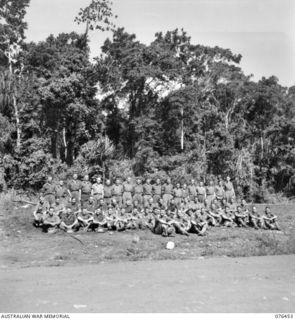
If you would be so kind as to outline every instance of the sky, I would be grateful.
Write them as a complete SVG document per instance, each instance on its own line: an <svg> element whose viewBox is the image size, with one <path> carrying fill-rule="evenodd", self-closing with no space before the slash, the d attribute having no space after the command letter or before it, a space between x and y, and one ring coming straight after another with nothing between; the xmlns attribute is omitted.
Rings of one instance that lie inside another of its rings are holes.
<svg viewBox="0 0 295 320"><path fill-rule="evenodd" d="M241 67L247 75L253 74L253 79L257 81L263 76L268 77L274 75L279 78L281 84L288 87L295 84L295 0L289 0L113 0L113 12L119 16L115 23L119 27L124 27L127 32L136 34L138 40L147 44L153 40L156 32L183 28L191 37L191 43L212 46L218 46L231 49L234 53L242 55ZM41 41L51 34L57 35L62 32L69 32L73 31L82 32L86 26L79 26L74 22L74 18L77 14L80 8L89 4L91 0L32 0L27 12L26 21L28 22L27 41ZM99 56L100 48L106 38L111 37L111 33L103 33L95 30L90 37L91 56Z"/></svg>

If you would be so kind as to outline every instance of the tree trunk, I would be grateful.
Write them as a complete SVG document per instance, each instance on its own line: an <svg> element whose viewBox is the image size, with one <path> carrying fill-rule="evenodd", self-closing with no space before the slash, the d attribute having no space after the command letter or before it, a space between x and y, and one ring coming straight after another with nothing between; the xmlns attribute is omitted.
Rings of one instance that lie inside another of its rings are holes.
<svg viewBox="0 0 295 320"><path fill-rule="evenodd" d="M16 123L16 127L17 139L16 143L17 149L20 149L21 145L21 130L19 113L16 96L16 87L15 82L12 65L12 61L11 56L10 49L9 47L8 54L8 58L9 70L12 82L14 87L12 91L13 91L12 96L12 101L14 112L15 119Z"/></svg>

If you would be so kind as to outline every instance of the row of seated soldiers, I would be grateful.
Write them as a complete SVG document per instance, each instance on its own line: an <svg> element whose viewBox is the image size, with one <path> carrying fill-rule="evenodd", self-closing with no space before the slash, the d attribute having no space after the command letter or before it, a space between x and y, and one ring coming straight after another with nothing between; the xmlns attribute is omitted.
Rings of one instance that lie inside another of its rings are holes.
<svg viewBox="0 0 295 320"><path fill-rule="evenodd" d="M266 206L264 214L259 213L254 205L250 210L244 199L238 204L232 201L229 202L224 198L220 201L215 198L210 202L206 198L202 203L196 196L193 201L186 200L181 202L179 207L175 202L173 198L167 207L162 198L155 202L150 198L147 205L142 207L137 200L132 202L128 199L125 206L120 206L114 198L109 204L102 199L97 202L91 195L87 202L79 204L74 196L66 206L57 198L52 206L42 197L34 212L34 226L42 228L44 232L54 233L58 228L66 232L89 231L103 232L108 231L125 231L123 230L149 229L156 234L164 236L172 236L176 233L188 236L191 232L204 237L209 227L215 227L219 226L230 227L252 227L256 229L263 229L280 230L276 216L272 213L270 208Z"/></svg>
<svg viewBox="0 0 295 320"><path fill-rule="evenodd" d="M151 179L147 178L144 182L139 178L137 178L135 184L129 176L123 183L120 179L116 179L114 184L111 184L111 180L106 180L105 184L102 183L101 177L97 177L96 182L92 184L89 180L89 176L85 175L82 181L78 180L77 174L74 174L72 179L66 184L62 179L58 183L54 183L52 177L48 177L48 181L43 185L42 194L46 200L50 205L54 203L57 196L62 203L67 203L69 198L75 198L77 202L85 203L92 196L96 202L102 199L109 205L114 199L120 207L125 206L128 200L132 202L136 201L141 205L146 206L151 197L156 204L161 198L166 208L173 198L175 203L179 208L183 201L188 199L193 201L196 196L201 203L206 199L211 203L215 198L220 201L224 198L229 202L235 198L235 193L233 185L228 176L225 180L219 180L217 184L211 178L205 187L203 180L196 183L193 178L189 184L183 184L177 183L173 185L169 177L163 184L160 179L156 179L154 183L151 183Z"/></svg>

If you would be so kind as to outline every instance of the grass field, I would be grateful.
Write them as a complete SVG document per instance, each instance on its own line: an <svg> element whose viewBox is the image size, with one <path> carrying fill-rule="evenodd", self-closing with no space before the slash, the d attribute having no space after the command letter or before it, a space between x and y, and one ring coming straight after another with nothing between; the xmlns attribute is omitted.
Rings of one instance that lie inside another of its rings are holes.
<svg viewBox="0 0 295 320"><path fill-rule="evenodd" d="M148 260L183 259L201 259L205 257L220 256L239 257L268 255L295 254L295 204L272 205L273 212L278 215L280 224L282 228L282 232L237 228L210 228L207 237L199 237L195 235L188 237L176 235L176 237L167 239L153 234L149 231L131 231L120 233L107 233L103 234L91 233L79 233L72 235L67 234L61 231L53 235L45 234L32 226L32 215L33 207L15 202L11 202L11 197L2 197L0 204L0 254L1 268L43 266L57 266L83 264L94 264L108 262ZM171 250L166 250L166 243L171 240L175 243L175 248ZM133 241L136 235L139 235L139 242ZM264 206L258 205L258 210L263 210Z"/></svg>

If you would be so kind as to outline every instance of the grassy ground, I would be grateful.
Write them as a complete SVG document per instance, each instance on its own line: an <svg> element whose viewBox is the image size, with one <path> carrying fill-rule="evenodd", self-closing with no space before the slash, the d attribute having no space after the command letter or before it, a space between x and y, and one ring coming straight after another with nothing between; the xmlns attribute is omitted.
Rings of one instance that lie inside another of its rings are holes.
<svg viewBox="0 0 295 320"><path fill-rule="evenodd" d="M41 266L57 266L81 264L90 264L123 261L179 259L198 259L213 256L228 256L232 257L289 254L295 253L295 204L272 205L273 212L278 215L280 224L283 232L236 228L231 229L225 228L211 228L206 237L199 237L193 234L189 237L179 236L167 239L153 234L149 231L96 234L92 233L78 233L73 236L60 231L56 234L52 235L45 234L32 226L32 215L33 207L12 201L10 195L0 198L0 254L1 268ZM169 240L175 242L175 249L167 250L166 245ZM258 206L258 210L263 210L264 206ZM137 235L140 241L134 241Z"/></svg>

